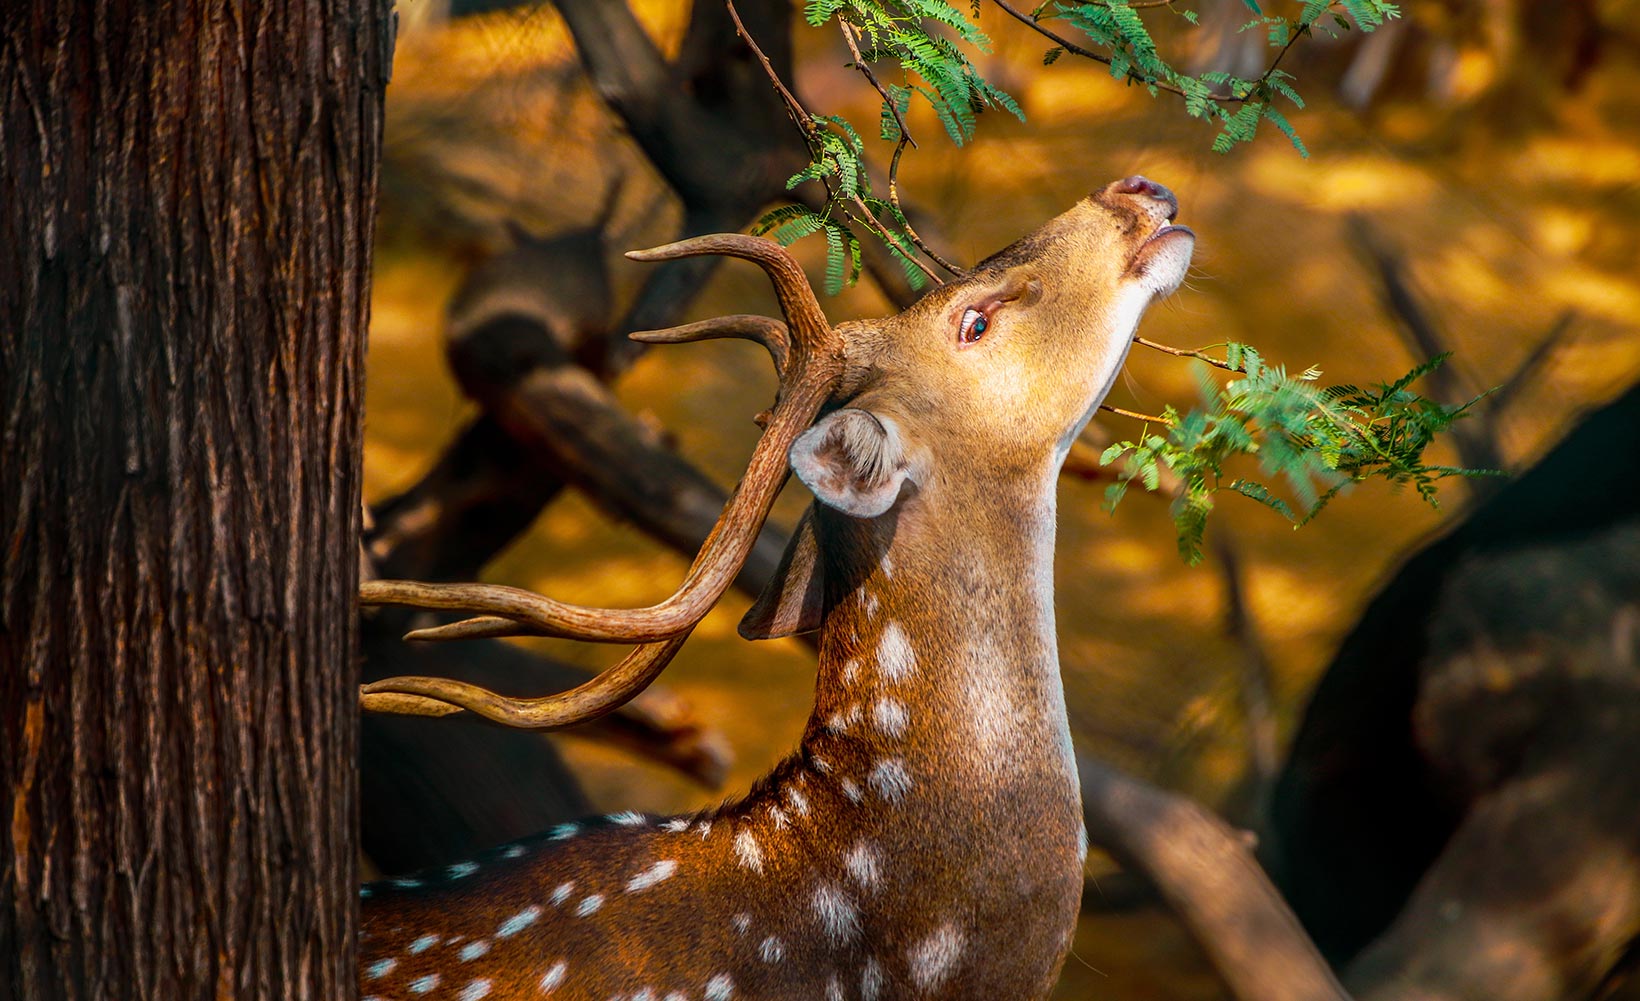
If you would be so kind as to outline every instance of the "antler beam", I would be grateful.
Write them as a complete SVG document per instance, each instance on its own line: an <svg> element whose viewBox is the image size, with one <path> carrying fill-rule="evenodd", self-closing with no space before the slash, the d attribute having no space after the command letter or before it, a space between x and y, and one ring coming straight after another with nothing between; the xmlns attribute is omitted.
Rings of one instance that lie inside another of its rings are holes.
<svg viewBox="0 0 1640 1001"><path fill-rule="evenodd" d="M661 342L682 342L716 336L737 336L757 340L768 348L782 379L779 398L742 478L679 588L664 602L638 609L595 608L570 604L517 588L497 585L372 581L361 584L360 601L367 605L395 604L474 613L472 618L412 632L407 638L437 640L518 635L547 635L602 642L634 642L643 644L614 667L572 691L538 699L509 699L464 682L426 677L387 678L363 687L362 703L369 710L423 714L444 711L424 699L438 700L511 726L551 730L596 718L632 698L657 676L734 579L785 480L790 445L810 425L835 388L844 366L843 344L826 319L800 266L782 246L768 240L735 233L695 238L626 255L636 261L656 261L715 254L753 261L770 276L787 322L739 316L650 333Z"/></svg>

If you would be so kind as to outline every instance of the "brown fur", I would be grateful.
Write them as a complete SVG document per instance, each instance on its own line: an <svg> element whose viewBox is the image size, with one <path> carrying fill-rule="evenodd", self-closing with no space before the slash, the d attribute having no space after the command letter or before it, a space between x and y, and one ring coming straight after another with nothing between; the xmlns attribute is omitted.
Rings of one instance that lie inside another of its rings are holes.
<svg viewBox="0 0 1640 1001"><path fill-rule="evenodd" d="M794 466L819 495L773 589L748 616L746 632L764 636L822 624L816 705L799 749L737 802L678 821L594 822L557 841L550 834L396 888L389 882L366 888L361 993L379 998L542 998L542 978L565 963L551 998L620 999L1044 998L1059 973L1075 921L1085 843L1058 668L1052 591L1055 479L1060 460L1119 368L1143 304L1176 286L1188 258L1187 231L1146 242L1172 212L1160 194L1129 179L1099 192L896 318L842 326L851 367L842 404L877 418L827 416L809 433L841 437L793 447ZM852 518L829 505L830 490L884 485L884 452L869 437L896 434L903 473L881 516ZM959 346L955 332L967 307L987 308L990 328L977 343ZM418 995L411 985L433 975L439 984ZM439 941L412 954L410 944L426 935ZM568 881L574 888L556 903L553 890ZM477 941L484 954L461 957Z"/></svg>

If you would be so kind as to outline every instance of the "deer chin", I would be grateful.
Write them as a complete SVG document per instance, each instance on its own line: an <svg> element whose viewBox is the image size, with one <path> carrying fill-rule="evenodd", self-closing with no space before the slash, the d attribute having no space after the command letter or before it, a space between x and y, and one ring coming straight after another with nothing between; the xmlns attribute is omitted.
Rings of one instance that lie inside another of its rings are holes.
<svg viewBox="0 0 1640 1001"><path fill-rule="evenodd" d="M1157 229L1136 252L1128 273L1158 298L1168 295L1177 289L1186 275L1193 251L1195 235L1191 229L1182 225L1165 224Z"/></svg>

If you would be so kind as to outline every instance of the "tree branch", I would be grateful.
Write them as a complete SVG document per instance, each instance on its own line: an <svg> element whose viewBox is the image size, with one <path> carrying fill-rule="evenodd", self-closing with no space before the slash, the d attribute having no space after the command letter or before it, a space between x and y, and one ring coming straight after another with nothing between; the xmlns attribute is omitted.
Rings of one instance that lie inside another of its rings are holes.
<svg viewBox="0 0 1640 1001"><path fill-rule="evenodd" d="M1154 788L1099 761L1078 757L1084 811L1090 841L1109 852L1124 868L1146 876L1204 949L1237 1001L1350 1001L1348 997L1281 896L1259 866L1245 840L1220 819L1189 798Z"/></svg>

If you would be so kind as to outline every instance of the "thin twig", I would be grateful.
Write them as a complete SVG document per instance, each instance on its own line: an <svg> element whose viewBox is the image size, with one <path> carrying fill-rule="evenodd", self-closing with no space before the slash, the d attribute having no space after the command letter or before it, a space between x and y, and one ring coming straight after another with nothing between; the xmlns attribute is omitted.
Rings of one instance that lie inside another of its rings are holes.
<svg viewBox="0 0 1640 1001"><path fill-rule="evenodd" d="M901 156L907 144L914 148L920 148L912 136L897 104L872 71L857 44L856 29L846 21L839 20L839 26L854 59L854 65L879 93L896 124L900 136L892 157L888 178L890 200L899 222L913 245L950 274L960 277L967 272L951 264L926 245L911 226L899 203L897 174ZM935 284L944 284L932 271L909 257L915 262ZM880 235L887 230L883 227L875 227ZM895 246L898 242L888 238L889 246Z"/></svg>
<svg viewBox="0 0 1640 1001"><path fill-rule="evenodd" d="M913 139L896 103L878 80L858 47L854 27L848 22L840 18L838 22L846 42L854 59L854 65L879 93L896 122L902 141L907 142L914 148L919 148L917 142Z"/></svg>
<svg viewBox="0 0 1640 1001"><path fill-rule="evenodd" d="M905 146L903 139L907 138L902 131L902 142L897 145L891 162L888 179L890 201L896 212L897 220L904 229L907 236L916 247L942 268L955 277L965 277L966 270L954 265L932 250L920 237L912 226L899 201L897 174L901 157Z"/></svg>
<svg viewBox="0 0 1640 1001"><path fill-rule="evenodd" d="M1134 343L1179 357L1187 357L1197 359L1219 368L1233 372L1241 371L1226 362L1196 350L1175 348L1141 337L1135 336Z"/></svg>
<svg viewBox="0 0 1640 1001"><path fill-rule="evenodd" d="M1008 14L1052 41L1058 46L1069 52L1108 66L1112 64L1112 58L1094 51L1081 47L1041 24L1034 14L1027 14L1015 7L1006 0L992 0L996 5ZM1185 96L1182 88L1160 81L1149 80L1130 70L1126 78L1181 96ZM1246 99L1232 97L1223 100L1241 101Z"/></svg>
<svg viewBox="0 0 1640 1001"><path fill-rule="evenodd" d="M1162 417L1129 410L1101 402L1099 409L1107 411L1117 415L1144 422L1159 424L1165 426L1169 423Z"/></svg>
<svg viewBox="0 0 1640 1001"><path fill-rule="evenodd" d="M1026 14L1005 0L992 0L996 5L1008 14L1050 40L1064 50L1107 66L1112 65L1112 58L1080 46L1042 25L1035 14ZM1266 69L1245 94L1238 95L1233 93L1209 96L1209 100L1219 103L1235 104L1247 102L1263 91L1285 57L1300 37L1311 33L1313 22L1306 24L1299 24ZM1182 88L1163 81L1149 79L1129 69L1127 79L1181 96L1186 96ZM1172 6L1171 0L1154 0L1127 4L1130 9ZM1322 10L1322 14L1329 13L1337 4L1332 1Z"/></svg>
<svg viewBox="0 0 1640 1001"><path fill-rule="evenodd" d="M765 54L744 26L732 0L725 0L726 7L734 23L737 33L757 58L784 103L789 114L808 139L818 127L812 116L782 81Z"/></svg>
<svg viewBox="0 0 1640 1001"><path fill-rule="evenodd" d="M851 218L864 225L891 247L897 247L897 242L889 231L871 212L869 208L859 196L852 196L843 203L845 212ZM907 255L902 252L901 256L915 265L937 286L944 283L933 270L913 255ZM849 211L851 205L854 211Z"/></svg>
<svg viewBox="0 0 1640 1001"><path fill-rule="evenodd" d="M784 103L789 114L801 130L812 148L820 125L779 77L772 64L744 26L732 0L725 0L726 7L740 36L759 60L766 74ZM845 201L845 213L876 233L892 247L898 244L858 196ZM927 248L919 239L912 235L912 242L938 264L954 274L962 274ZM866 68L853 39L845 29L844 34L857 59L857 65L876 87L878 82ZM915 264L936 284L944 283L927 265L913 256L906 257ZM838 200L828 178L822 177L821 181L827 192L827 202ZM900 123L902 140L900 149L909 138L902 119ZM849 205L855 206L859 214L847 211ZM898 112L890 101L890 106L898 120ZM891 195L893 191L893 179L891 174ZM878 86L879 93L887 94Z"/></svg>
<svg viewBox="0 0 1640 1001"><path fill-rule="evenodd" d="M1499 413L1508 407L1528 380L1533 377L1546 361L1562 347L1577 318L1576 310L1566 310L1556 320L1548 332L1488 398L1488 405L1492 412Z"/></svg>

